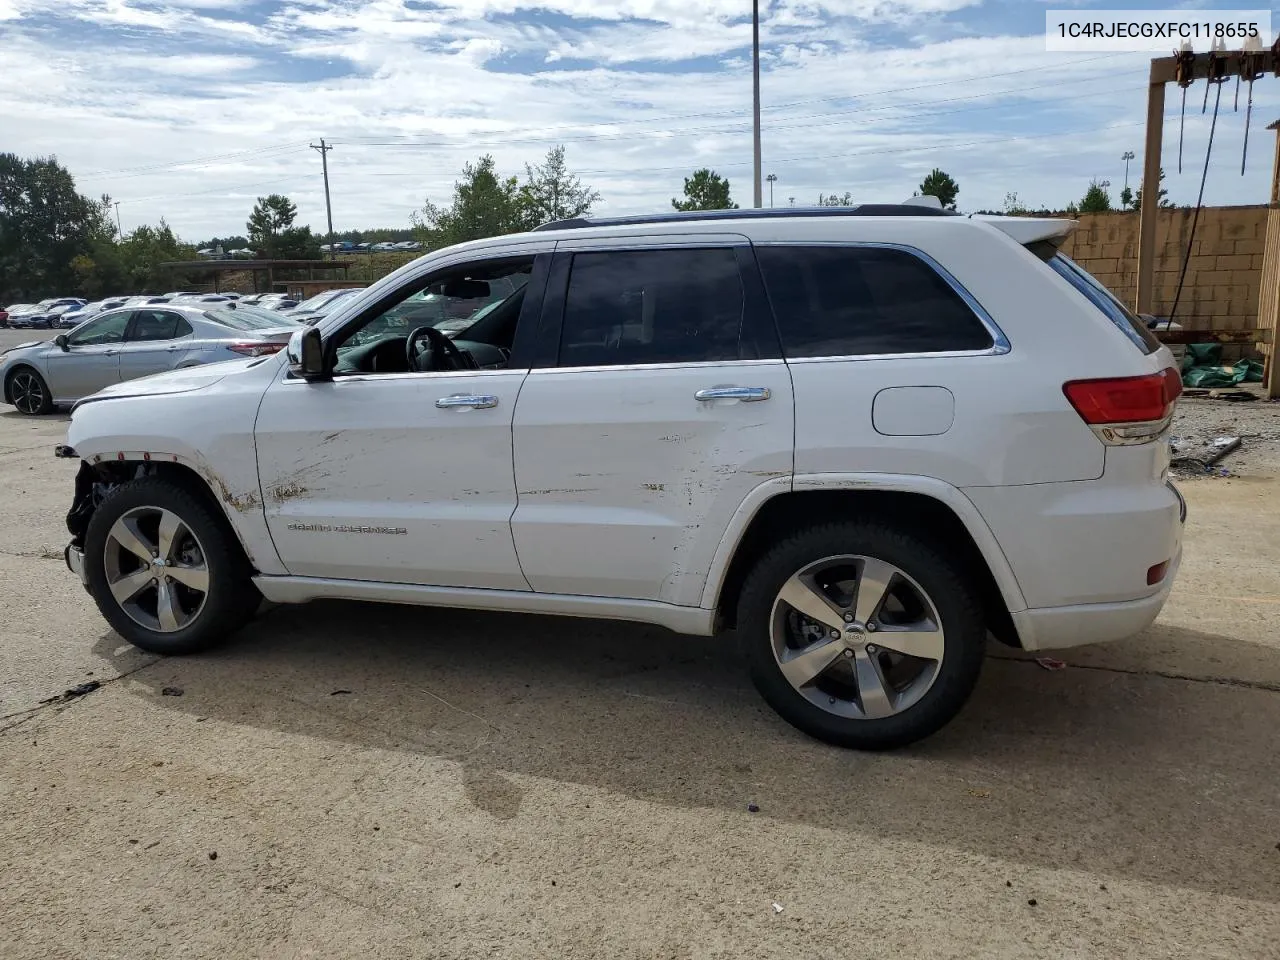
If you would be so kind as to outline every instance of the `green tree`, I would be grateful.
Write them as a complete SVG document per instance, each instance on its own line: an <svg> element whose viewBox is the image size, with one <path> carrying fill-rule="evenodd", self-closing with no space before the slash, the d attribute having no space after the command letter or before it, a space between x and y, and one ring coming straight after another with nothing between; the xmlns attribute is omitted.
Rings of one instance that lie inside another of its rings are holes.
<svg viewBox="0 0 1280 960"><path fill-rule="evenodd" d="M854 205L853 193L846 191L842 196L834 194L830 195L819 194L817 205L827 207L848 207Z"/></svg>
<svg viewBox="0 0 1280 960"><path fill-rule="evenodd" d="M82 279L81 271L88 266L83 260L72 266L78 257L90 257L96 245L110 243L114 230L109 218L107 197L95 202L77 192L73 175L54 158L23 159L14 154L0 154L0 302L41 297L73 289Z"/></svg>
<svg viewBox="0 0 1280 960"><path fill-rule="evenodd" d="M1159 171L1158 206L1162 208L1170 208L1174 206L1173 202L1167 199L1168 190L1162 186L1166 177L1165 170L1161 167ZM1133 205L1135 209L1141 209L1142 197L1142 190L1140 186L1134 196Z"/></svg>
<svg viewBox="0 0 1280 960"><path fill-rule="evenodd" d="M708 168L703 168L694 172L693 176L684 179L684 200L672 199L672 206L678 211L696 211L730 209L737 209L739 205L731 200L729 181Z"/></svg>
<svg viewBox="0 0 1280 960"><path fill-rule="evenodd" d="M1016 215L1026 215L1028 211L1026 207L1015 192L1010 191L1006 193L1002 211L1005 215L1015 216Z"/></svg>
<svg viewBox="0 0 1280 960"><path fill-rule="evenodd" d="M938 168L934 168L924 179L920 185L918 194L937 197L945 209L954 210L959 190L958 184L952 177Z"/></svg>
<svg viewBox="0 0 1280 960"><path fill-rule="evenodd" d="M1133 208L1134 204L1134 192L1127 184L1120 193L1119 197L1122 209L1127 210Z"/></svg>
<svg viewBox="0 0 1280 960"><path fill-rule="evenodd" d="M524 227L524 219L521 210L517 177L500 178L496 172L496 165L492 156L487 155L464 166L461 179L455 182L452 201L449 207L440 207L428 200L421 211L413 214L413 222L422 239L445 245L517 232Z"/></svg>
<svg viewBox="0 0 1280 960"><path fill-rule="evenodd" d="M1110 194L1096 180L1091 182L1084 196L1078 205L1079 212L1083 214L1108 212L1113 209Z"/></svg>
<svg viewBox="0 0 1280 960"><path fill-rule="evenodd" d="M297 215L296 205L285 196L278 194L271 194L265 197L259 197L246 224L249 244L269 257L281 256L279 250L281 239L286 232L292 228Z"/></svg>
<svg viewBox="0 0 1280 960"><path fill-rule="evenodd" d="M160 292L174 283L174 278L160 265L167 261L190 260L194 258L194 248L180 241L166 222L162 219L157 227L143 225L136 228L119 243L119 262L125 287L132 292Z"/></svg>
<svg viewBox="0 0 1280 960"><path fill-rule="evenodd" d="M550 148L541 166L525 166L526 180L519 190L517 200L524 226L530 229L542 223L585 216L600 199L600 194L589 186L584 185L579 177L569 172L565 160L565 146Z"/></svg>

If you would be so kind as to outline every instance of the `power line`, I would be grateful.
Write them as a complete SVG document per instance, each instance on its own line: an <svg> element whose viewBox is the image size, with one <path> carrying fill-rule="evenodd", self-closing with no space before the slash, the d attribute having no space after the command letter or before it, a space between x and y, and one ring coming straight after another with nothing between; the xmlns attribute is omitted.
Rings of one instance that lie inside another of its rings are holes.
<svg viewBox="0 0 1280 960"><path fill-rule="evenodd" d="M300 143L290 143L250 149L208 157L173 161L112 171L97 171L79 174L80 177L102 179L124 179L151 174L178 167L190 167L196 169L202 166L272 155L278 156L305 148L308 142L304 141Z"/></svg>

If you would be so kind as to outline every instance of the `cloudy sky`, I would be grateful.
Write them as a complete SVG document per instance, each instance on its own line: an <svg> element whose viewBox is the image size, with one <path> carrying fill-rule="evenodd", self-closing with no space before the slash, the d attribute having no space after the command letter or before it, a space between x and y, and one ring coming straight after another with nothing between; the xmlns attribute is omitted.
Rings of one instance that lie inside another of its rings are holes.
<svg viewBox="0 0 1280 960"><path fill-rule="evenodd" d="M555 143L566 144L570 165L603 194L600 214L667 210L688 171L705 164L727 176L740 203L751 201L750 0L0 0L0 151L56 156L72 170L84 192L116 198L125 229L163 217L190 241L241 231L255 196L281 191L298 203L301 221L324 227L320 157L307 144L328 139L335 228L401 225L424 200L446 201L463 162L491 152L503 172L518 173ZM1059 206L1083 194L1091 178L1110 179L1117 194L1125 176L1122 152L1132 149L1141 160L1147 54L1046 53L1043 11L1070 3L1032 0L762 0L764 171L776 174L775 203L813 204L820 192L850 192L863 201L900 201L937 165L959 180L961 209L998 208L1011 190L1029 205ZM1280 82L1268 76L1256 86L1248 174L1240 176L1245 92L1235 113L1233 86L1224 91L1205 203L1266 202L1274 137L1264 127L1280 115ZM1183 174L1177 172L1179 95L1170 90L1164 159L1172 199L1194 204L1209 129L1200 87L1188 99ZM1093 0L1088 7L1175 7L1175 2ZM1232 10L1250 3L1197 4Z"/></svg>

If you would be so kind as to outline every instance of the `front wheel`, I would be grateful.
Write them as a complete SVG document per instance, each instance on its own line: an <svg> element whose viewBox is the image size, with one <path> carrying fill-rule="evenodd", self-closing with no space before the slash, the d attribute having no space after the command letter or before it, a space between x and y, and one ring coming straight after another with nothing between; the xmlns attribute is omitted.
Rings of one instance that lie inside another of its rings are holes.
<svg viewBox="0 0 1280 960"><path fill-rule="evenodd" d="M177 484L154 476L122 484L105 499L90 520L84 541L85 567L91 593L107 622L127 641L150 652L162 654L191 654L217 644L249 620L262 599L250 579L251 571L233 534L204 501Z"/></svg>
<svg viewBox="0 0 1280 960"><path fill-rule="evenodd" d="M20 413L30 416L42 415L51 411L53 406L51 391L42 376L33 369L24 366L19 368L10 375L7 388L8 399Z"/></svg>
<svg viewBox="0 0 1280 960"><path fill-rule="evenodd" d="M979 598L958 564L925 540L878 523L846 522L811 528L775 545L760 559L743 586L737 621L754 683L764 698L783 718L806 733L835 745L864 749L891 749L934 734L958 713L976 686L984 655L986 629Z"/></svg>

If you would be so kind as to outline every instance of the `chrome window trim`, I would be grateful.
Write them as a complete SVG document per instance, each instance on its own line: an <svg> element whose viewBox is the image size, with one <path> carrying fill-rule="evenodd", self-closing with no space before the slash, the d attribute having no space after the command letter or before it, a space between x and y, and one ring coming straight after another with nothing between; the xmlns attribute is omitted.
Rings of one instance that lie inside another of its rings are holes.
<svg viewBox="0 0 1280 960"><path fill-rule="evenodd" d="M336 375L324 382L333 384L359 382L382 382L412 379L430 380L445 377L479 377L506 374L527 374L531 372L529 368L516 369L502 368L500 369L476 369L433 371L422 371L387 373L362 373L343 375ZM308 385L311 381L291 376L286 362L279 383Z"/></svg>
<svg viewBox="0 0 1280 960"><path fill-rule="evenodd" d="M765 359L671 362L639 364L592 365L586 366L537 368L530 372L537 374L594 373L617 371L658 370L720 368L728 366L739 367L771 365L785 366L786 362L781 358Z"/></svg>
<svg viewBox="0 0 1280 960"><path fill-rule="evenodd" d="M1011 353L1011 343L1000 327L981 304L940 262L924 251L907 244L892 242L862 241L812 241L765 241L754 243L753 247L843 247L894 250L916 257L936 272L962 300L985 327L993 340L992 346L983 350L961 351L910 352L836 355L816 357L787 358L787 363L821 362L835 360L928 358L954 358L982 356L1001 356Z"/></svg>

